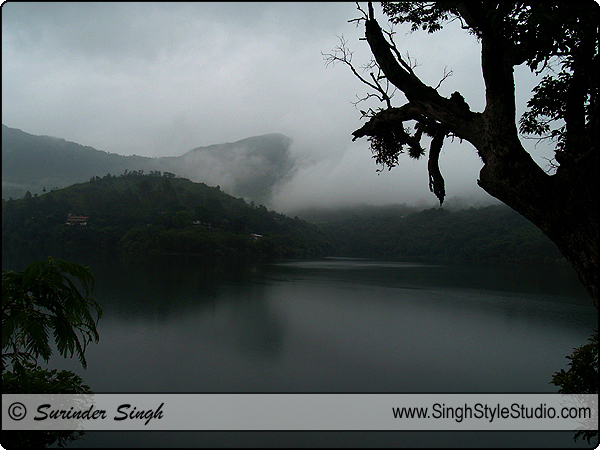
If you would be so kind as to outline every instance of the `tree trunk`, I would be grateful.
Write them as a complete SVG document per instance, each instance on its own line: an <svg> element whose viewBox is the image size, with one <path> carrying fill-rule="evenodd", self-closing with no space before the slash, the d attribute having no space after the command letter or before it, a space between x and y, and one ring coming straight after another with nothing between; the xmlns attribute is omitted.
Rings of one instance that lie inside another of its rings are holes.
<svg viewBox="0 0 600 450"><path fill-rule="evenodd" d="M548 175L536 164L520 142L516 122L515 93L512 55L502 36L489 31L482 39L482 68L486 89L486 107L482 115L482 126L470 140L478 150L484 162L478 183L485 191L523 215L539 228L551 239L577 272L580 280L592 298L595 305L598 309L598 178L598 151L588 152L588 157L575 164L559 167L555 175Z"/></svg>
<svg viewBox="0 0 600 450"><path fill-rule="evenodd" d="M480 172L479 186L491 195L517 211L539 228L555 243L560 251L576 271L581 282L594 301L594 305L598 308L598 239L599 235L598 190L598 156L589 157L596 161L581 161L578 166L558 171L555 175L550 176L544 173L528 155L519 152L523 158L509 158L505 159L489 158ZM496 148L503 145L499 142L507 139L501 135L494 139ZM492 130L481 130L489 135Z"/></svg>
<svg viewBox="0 0 600 450"><path fill-rule="evenodd" d="M536 164L520 142L516 121L515 93L513 70L515 63L514 49L509 46L501 32L496 32L494 26L482 26L482 68L486 91L486 109L481 113L472 112L457 93L449 99L440 96L435 89L425 85L411 72L398 63L370 8L366 28L366 38L377 63L391 83L405 93L409 103L401 107L382 110L360 129L354 132L354 139L364 136L375 136L383 130L403 127L404 121L425 119L439 125L453 134L470 142L477 150L484 164L478 182L479 186L491 195L517 211L538 227L550 238L573 267L598 308L598 197L598 158L597 139L592 139L587 156L572 164L560 166L554 175L548 175ZM470 4L462 4L463 16L467 21L485 21L484 15Z"/></svg>

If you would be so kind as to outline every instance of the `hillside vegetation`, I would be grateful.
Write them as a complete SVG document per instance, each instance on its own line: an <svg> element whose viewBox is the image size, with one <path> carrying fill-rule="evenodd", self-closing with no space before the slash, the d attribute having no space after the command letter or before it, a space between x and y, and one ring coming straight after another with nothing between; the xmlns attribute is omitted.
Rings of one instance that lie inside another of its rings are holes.
<svg viewBox="0 0 600 450"><path fill-rule="evenodd" d="M251 254L272 257L317 257L331 255L333 251L329 238L315 226L297 218L293 219L222 192L219 186L210 187L203 183L196 183L168 172L163 173L156 171L146 175L136 170L117 176L108 174L103 177L93 177L89 182L74 185L39 196L26 195L23 199L2 201L2 248L12 251L27 251L82 250L89 251L112 250L141 253L193 253L209 255L232 254Z"/></svg>
<svg viewBox="0 0 600 450"><path fill-rule="evenodd" d="M177 177L171 173L133 171L117 176L109 174L39 196L28 194L23 199L2 201L2 250L23 252L32 251L99 251L110 250L137 253L186 253L208 255L252 255L264 257L311 258L334 256L402 260L564 263L564 259L552 242L527 220L506 206L500 205L451 211L447 209L434 208L421 211L407 205L364 206L336 209L308 210L298 214L309 221L288 217L259 205L228 195L219 188ZM82 216L86 219L67 219L70 214L75 217Z"/></svg>
<svg viewBox="0 0 600 450"><path fill-rule="evenodd" d="M137 156L124 156L110 153L57 138L46 136L37 136L12 128L2 125L2 198L22 198L27 191L40 194L53 189L66 187L75 183L88 181L92 176L104 175L108 173L121 174L125 168L143 168L152 161L152 158Z"/></svg>
<svg viewBox="0 0 600 450"><path fill-rule="evenodd" d="M553 243L534 225L518 213L504 205L498 205L453 211L443 208L433 208L421 211L406 205L364 206L328 211L307 211L302 217L319 224L331 239L338 254L346 256L398 260L477 261L504 262L566 263L564 258Z"/></svg>

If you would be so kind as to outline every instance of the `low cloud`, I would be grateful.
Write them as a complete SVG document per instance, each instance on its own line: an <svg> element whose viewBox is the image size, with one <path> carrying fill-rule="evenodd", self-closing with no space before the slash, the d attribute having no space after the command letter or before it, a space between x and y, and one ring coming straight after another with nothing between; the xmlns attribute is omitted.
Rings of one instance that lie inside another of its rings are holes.
<svg viewBox="0 0 600 450"><path fill-rule="evenodd" d="M326 204L358 202L393 203L428 201L430 197L425 162L401 158L401 166L378 175L365 139L352 144L351 132L361 126L360 112L351 104L370 90L343 65L326 67L323 56L337 46L342 34L348 42L356 68L368 62L371 56L362 28L347 21L361 16L354 3L22 3L3 4L2 17L2 123L33 134L56 136L113 153L157 157L180 156L194 148L238 140L269 133L281 133L293 139L290 157L297 162L294 179L281 179L272 205L285 210L312 202ZM415 71L425 82L436 85L446 71L454 72L438 89L443 96L459 90L474 111L480 111L485 103L478 42L455 22L434 34L408 32L408 27L396 27L395 41L416 66ZM441 156L441 170L446 180L448 198L454 195L483 195L475 183L481 163L468 143L458 146L449 142ZM516 68L518 111L522 113L533 83L527 69ZM204 173L205 181L231 187L231 170L220 169L215 162L206 161L215 168ZM526 143L541 166L552 156L551 150ZM371 101L359 104L359 109L378 108L381 104ZM240 176L258 165L236 168ZM394 99L396 106L403 103L401 92ZM383 19L379 6L375 5L377 17ZM264 169L267 173L274 169L268 165Z"/></svg>

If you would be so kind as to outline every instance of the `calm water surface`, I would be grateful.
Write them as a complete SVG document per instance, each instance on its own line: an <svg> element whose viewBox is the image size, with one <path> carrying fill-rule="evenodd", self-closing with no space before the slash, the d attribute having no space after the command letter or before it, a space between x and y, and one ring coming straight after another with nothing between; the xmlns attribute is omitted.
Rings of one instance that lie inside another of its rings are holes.
<svg viewBox="0 0 600 450"><path fill-rule="evenodd" d="M199 258L171 255L145 258L115 257L108 259L87 256L67 259L89 265L97 278L94 297L102 306L105 313L99 324L100 342L87 350L88 369L84 372L75 362L56 357L51 364L78 372L95 392L557 392L549 382L553 373L566 366L566 356L583 343L597 326L598 314L571 269L519 267L460 266L345 259L259 263L226 260L208 261ZM215 433L104 433L92 433L72 446L250 446L254 445L351 446L575 446L569 433L395 433ZM23 261L3 258L3 268L22 269Z"/></svg>

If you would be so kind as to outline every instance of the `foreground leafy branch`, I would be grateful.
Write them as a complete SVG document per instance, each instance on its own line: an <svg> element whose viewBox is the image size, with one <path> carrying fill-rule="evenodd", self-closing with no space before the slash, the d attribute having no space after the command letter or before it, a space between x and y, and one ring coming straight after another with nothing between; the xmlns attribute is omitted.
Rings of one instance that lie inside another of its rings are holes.
<svg viewBox="0 0 600 450"><path fill-rule="evenodd" d="M71 371L43 369L36 364L39 357L47 363L52 353L50 334L59 353L66 358L76 356L85 369L87 365L84 354L88 343L98 341L97 323L102 314L101 307L89 297L94 287L94 276L89 268L49 257L47 261L36 261L27 266L23 272L2 271L2 392L24 394L61 393L81 394L92 392L80 377ZM60 447L73 440L78 439L84 434L80 431L3 431L2 442L6 448L40 448L56 445Z"/></svg>
<svg viewBox="0 0 600 450"><path fill-rule="evenodd" d="M598 394L599 379L598 352L598 330L588 340L587 344L575 349L571 355L566 357L570 361L568 365L569 369L566 371L562 369L554 374L551 383L560 387L559 393L568 394ZM598 430L594 431L577 431L574 436L575 441L581 437L590 444L592 439L598 437Z"/></svg>
<svg viewBox="0 0 600 450"><path fill-rule="evenodd" d="M15 368L26 361L34 362L40 357L47 362L52 354L48 333L52 333L58 352L65 357L77 356L84 369L87 365L84 354L87 344L92 341L97 342L99 338L96 325L102 314L101 307L89 296L94 287L94 277L89 268L49 257L47 261L37 261L32 263L22 272L2 271L2 360L3 368L8 360ZM83 291L83 295L73 281L78 281ZM91 310L96 310L94 315Z"/></svg>

